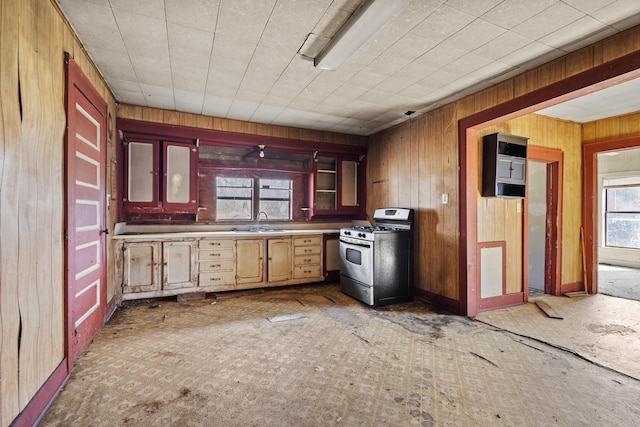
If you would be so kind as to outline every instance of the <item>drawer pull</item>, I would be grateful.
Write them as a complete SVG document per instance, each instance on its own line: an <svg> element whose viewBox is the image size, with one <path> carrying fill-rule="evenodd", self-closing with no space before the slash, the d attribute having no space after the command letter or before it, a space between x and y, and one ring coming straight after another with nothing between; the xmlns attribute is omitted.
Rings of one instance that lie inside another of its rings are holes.
<svg viewBox="0 0 640 427"><path fill-rule="evenodd" d="M222 244L218 242L209 242L209 245L212 246L219 246Z"/></svg>
<svg viewBox="0 0 640 427"><path fill-rule="evenodd" d="M222 266L219 264L214 264L210 265L210 268L219 268Z"/></svg>
<svg viewBox="0 0 640 427"><path fill-rule="evenodd" d="M211 277L210 276L209 281L218 281L223 279L220 277Z"/></svg>

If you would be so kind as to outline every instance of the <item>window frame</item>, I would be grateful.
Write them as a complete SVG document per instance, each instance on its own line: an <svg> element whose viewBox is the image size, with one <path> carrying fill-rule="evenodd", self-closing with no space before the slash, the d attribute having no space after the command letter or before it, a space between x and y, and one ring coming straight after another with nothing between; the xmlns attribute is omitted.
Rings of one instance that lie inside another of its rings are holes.
<svg viewBox="0 0 640 427"><path fill-rule="evenodd" d="M208 192L213 198L211 206L206 209L212 209L214 214L206 220L218 224L238 224L255 222L260 211L260 179L281 180L289 180L291 183L289 210L290 214L289 219L277 219L269 217L267 221L261 215L261 221L284 223L306 221L306 211L300 208L308 206L308 195L304 188L308 185L309 173L305 173L290 171L273 171L261 169L206 167L208 181L212 184ZM253 179L252 188L251 219L219 219L217 213L217 181L218 177L241 178ZM201 181L200 188L203 185Z"/></svg>
<svg viewBox="0 0 640 427"><path fill-rule="evenodd" d="M602 243L603 247L621 249L640 249L640 247L614 245L609 243L609 214L622 215L640 215L640 205L637 210L630 211L626 210L622 211L609 210L609 195L608 191L611 190L626 188L637 188L640 192L640 176L635 177L628 177L616 179L605 179L602 186L603 203L602 204L602 221L603 225L602 236Z"/></svg>

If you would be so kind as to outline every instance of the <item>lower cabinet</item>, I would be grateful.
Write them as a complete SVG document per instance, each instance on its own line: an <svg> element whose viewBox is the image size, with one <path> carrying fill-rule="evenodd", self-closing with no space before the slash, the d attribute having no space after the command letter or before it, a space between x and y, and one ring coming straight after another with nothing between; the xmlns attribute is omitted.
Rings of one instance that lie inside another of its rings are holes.
<svg viewBox="0 0 640 427"><path fill-rule="evenodd" d="M198 242L198 286L203 289L207 288L212 291L235 290L236 278L236 251L235 240L213 239L203 239Z"/></svg>
<svg viewBox="0 0 640 427"><path fill-rule="evenodd" d="M213 292L308 283L325 280L323 269L323 234L303 236L274 238L211 238L169 239L161 241L119 240L116 245L116 280L120 280L123 300L168 296L189 292Z"/></svg>
<svg viewBox="0 0 640 427"><path fill-rule="evenodd" d="M162 268L163 274L162 289L172 289L191 288L197 286L196 273L197 266L196 261L196 241L179 241L177 242L166 242L162 243L162 253L163 261Z"/></svg>
<svg viewBox="0 0 640 427"><path fill-rule="evenodd" d="M294 264L293 279L310 279L323 280L322 265L322 235L314 235L308 236L297 237L293 239L294 245Z"/></svg>
<svg viewBox="0 0 640 427"><path fill-rule="evenodd" d="M152 292L161 290L160 269L160 253L161 242L127 242L122 248L123 273L122 278L122 293Z"/></svg>
<svg viewBox="0 0 640 427"><path fill-rule="evenodd" d="M261 283L264 279L264 240L260 239L244 240L238 239L236 243L237 256L236 271L236 283L240 285L248 283Z"/></svg>
<svg viewBox="0 0 640 427"><path fill-rule="evenodd" d="M268 255L267 268L268 282L283 281L289 280L292 276L291 245L291 241L290 237L285 239L271 239L267 240L267 251Z"/></svg>

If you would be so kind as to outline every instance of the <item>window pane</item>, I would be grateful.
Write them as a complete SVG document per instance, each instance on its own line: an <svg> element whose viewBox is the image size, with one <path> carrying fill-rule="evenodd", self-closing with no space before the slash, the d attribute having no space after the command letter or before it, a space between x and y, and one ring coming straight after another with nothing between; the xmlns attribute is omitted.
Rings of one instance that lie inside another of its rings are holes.
<svg viewBox="0 0 640 427"><path fill-rule="evenodd" d="M640 212L640 186L636 186L632 187L606 188L607 206L607 212Z"/></svg>
<svg viewBox="0 0 640 427"><path fill-rule="evenodd" d="M640 213L606 213L606 246L640 249Z"/></svg>
<svg viewBox="0 0 640 427"><path fill-rule="evenodd" d="M216 218L219 220L252 220L253 179L249 178L221 177L216 177L216 184L217 199L216 210Z"/></svg>
<svg viewBox="0 0 640 427"><path fill-rule="evenodd" d="M260 192L259 211L267 214L269 219L286 220L291 219L291 206L292 180L260 179Z"/></svg>

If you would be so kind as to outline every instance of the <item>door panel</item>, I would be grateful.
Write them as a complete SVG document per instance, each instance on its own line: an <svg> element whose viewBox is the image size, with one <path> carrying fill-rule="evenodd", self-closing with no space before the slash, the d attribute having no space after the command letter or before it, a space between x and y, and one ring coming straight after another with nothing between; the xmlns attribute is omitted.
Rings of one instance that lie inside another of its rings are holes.
<svg viewBox="0 0 640 427"><path fill-rule="evenodd" d="M67 108L68 121L66 154L67 226L67 264L68 338L67 350L69 367L91 341L102 326L106 315L106 236L103 231L107 228L105 215L106 211L106 105L73 61L69 61Z"/></svg>

